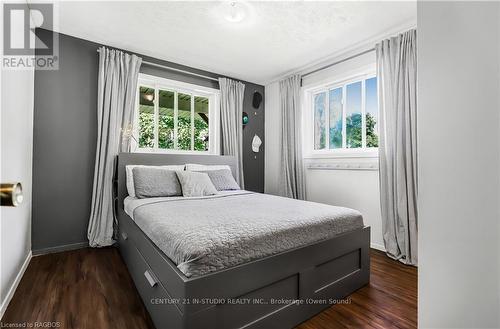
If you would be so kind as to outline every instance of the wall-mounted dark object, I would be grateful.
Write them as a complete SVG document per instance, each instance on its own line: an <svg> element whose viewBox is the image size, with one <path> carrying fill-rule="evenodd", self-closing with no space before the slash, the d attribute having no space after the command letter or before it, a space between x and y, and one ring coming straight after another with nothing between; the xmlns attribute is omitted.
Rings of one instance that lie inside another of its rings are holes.
<svg viewBox="0 0 500 329"><path fill-rule="evenodd" d="M242 122L243 126L247 125L249 121L249 117L247 113L245 112L243 112L242 118Z"/></svg>
<svg viewBox="0 0 500 329"><path fill-rule="evenodd" d="M0 188L1 206L8 206L15 207L21 204L23 200L23 196L21 183L1 183Z"/></svg>
<svg viewBox="0 0 500 329"><path fill-rule="evenodd" d="M252 106L256 109L258 109L260 107L262 100L262 94L257 91L255 91L253 95L252 104Z"/></svg>

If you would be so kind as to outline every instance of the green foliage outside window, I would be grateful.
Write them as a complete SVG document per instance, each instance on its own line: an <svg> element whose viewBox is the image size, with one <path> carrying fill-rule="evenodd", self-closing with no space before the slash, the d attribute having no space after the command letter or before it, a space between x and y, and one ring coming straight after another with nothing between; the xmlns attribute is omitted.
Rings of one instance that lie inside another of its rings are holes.
<svg viewBox="0 0 500 329"><path fill-rule="evenodd" d="M154 117L152 113L140 112L139 117L139 148L150 148L154 147ZM159 136L158 147L162 149L174 149L173 129L174 125L174 117L167 115L160 115L158 125ZM194 125L194 151L203 151L208 150L208 133L209 135L208 124L202 118L195 116ZM179 116L178 119L178 149L185 150L191 150L191 125L190 118L186 118Z"/></svg>
<svg viewBox="0 0 500 329"><path fill-rule="evenodd" d="M378 147L379 143L378 136L375 130L376 120L372 115L371 113L367 113L366 116L366 146L369 147Z"/></svg>
<svg viewBox="0 0 500 329"><path fill-rule="evenodd" d="M150 148L154 147L154 114L145 112L140 112L139 117L139 148Z"/></svg>
<svg viewBox="0 0 500 329"><path fill-rule="evenodd" d="M336 129L330 128L330 148L342 148L342 132L340 129Z"/></svg>
<svg viewBox="0 0 500 329"><path fill-rule="evenodd" d="M362 118L360 113L355 113L346 117L346 148L360 148L362 145L362 122L361 118Z"/></svg>
<svg viewBox="0 0 500 329"><path fill-rule="evenodd" d="M356 113L346 117L346 144L347 148L362 148L362 125L361 114ZM375 131L376 120L370 113L366 113L366 147L378 147L378 136Z"/></svg>

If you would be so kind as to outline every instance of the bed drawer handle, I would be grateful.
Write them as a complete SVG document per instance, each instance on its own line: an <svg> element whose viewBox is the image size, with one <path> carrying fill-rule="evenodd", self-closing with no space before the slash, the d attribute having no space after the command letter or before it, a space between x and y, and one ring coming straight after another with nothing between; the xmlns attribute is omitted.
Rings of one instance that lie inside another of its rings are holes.
<svg viewBox="0 0 500 329"><path fill-rule="evenodd" d="M151 287L152 287L156 286L158 282L157 281L153 274L151 274L147 269L144 273L144 275L146 278Z"/></svg>
<svg viewBox="0 0 500 329"><path fill-rule="evenodd" d="M128 235L124 232L122 232L121 235L123 239L123 240L127 240L128 239Z"/></svg>

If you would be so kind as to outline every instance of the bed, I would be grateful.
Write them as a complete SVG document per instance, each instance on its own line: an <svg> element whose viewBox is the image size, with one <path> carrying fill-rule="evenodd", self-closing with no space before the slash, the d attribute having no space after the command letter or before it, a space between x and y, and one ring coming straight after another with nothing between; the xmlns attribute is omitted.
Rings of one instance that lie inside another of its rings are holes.
<svg viewBox="0 0 500 329"><path fill-rule="evenodd" d="M179 165L187 163L197 163L209 165L230 165L234 174L235 158L228 156L121 153L117 158L116 177L116 215L118 223L118 240L120 251L144 303L158 329L169 328L288 328L302 322L369 282L369 261L370 227L363 227L362 216L355 210L312 203L245 191L230 191L207 197L180 197L137 199L129 197L127 192L125 166L130 164L143 165Z"/></svg>

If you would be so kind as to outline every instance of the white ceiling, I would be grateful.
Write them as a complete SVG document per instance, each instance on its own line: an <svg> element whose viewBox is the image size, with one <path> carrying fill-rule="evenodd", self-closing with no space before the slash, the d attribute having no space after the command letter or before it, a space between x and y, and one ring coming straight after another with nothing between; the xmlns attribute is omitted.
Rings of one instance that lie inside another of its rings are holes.
<svg viewBox="0 0 500 329"><path fill-rule="evenodd" d="M241 23L230 23L224 19L224 10L228 8L228 2L113 2L59 2L59 31L66 34L158 58L257 83L265 83L293 70L323 59L402 26L407 26L416 22L416 6L414 2L244 2L246 17Z"/></svg>

